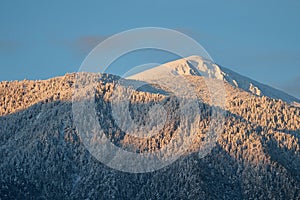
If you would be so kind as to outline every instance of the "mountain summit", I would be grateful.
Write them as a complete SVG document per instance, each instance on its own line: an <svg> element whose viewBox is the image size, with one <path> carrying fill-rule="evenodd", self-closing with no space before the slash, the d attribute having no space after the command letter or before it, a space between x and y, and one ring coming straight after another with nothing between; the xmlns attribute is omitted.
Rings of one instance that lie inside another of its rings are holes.
<svg viewBox="0 0 300 200"><path fill-rule="evenodd" d="M247 77L241 75L227 68L218 65L210 61L198 56L189 56L191 57L184 58L170 62L164 64L128 77L128 79L145 80L151 78L158 78L163 75L169 74L176 75L181 75L202 76L210 78L214 78L220 80L225 81L233 86L258 96L266 96L275 99L280 99L288 103L296 105L298 103L300 103L300 100L279 90L258 82Z"/></svg>

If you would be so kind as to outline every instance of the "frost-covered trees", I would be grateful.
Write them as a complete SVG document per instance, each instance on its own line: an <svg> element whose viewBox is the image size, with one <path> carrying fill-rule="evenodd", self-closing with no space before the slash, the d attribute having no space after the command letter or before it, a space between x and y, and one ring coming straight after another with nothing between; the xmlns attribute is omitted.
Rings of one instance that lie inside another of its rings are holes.
<svg viewBox="0 0 300 200"><path fill-rule="evenodd" d="M119 90L122 98L122 90L129 92L128 107L120 106L120 110L127 108L131 118L137 126L136 132L148 121L150 127L157 127L156 122L148 119L154 118L159 111L150 112L151 106L162 105L166 112L167 119L157 134L144 138L133 137L124 131L121 124L117 124L112 113L113 94L116 90L118 77L105 74L99 75L87 75L81 81L85 84L92 80L96 80L95 91L96 115L108 138L116 145L125 150L139 153L155 151L168 145L173 148L180 148L185 141L182 134L173 140L177 130L188 135L194 134L188 150L184 156L169 166L156 172L144 174L127 174L108 168L96 160L88 151L82 143L82 137L74 123L72 108L73 93L76 88L75 74L69 74L65 76L43 81L17 81L0 83L0 153L2 160L0 167L0 197L27 199L33 197L37 198L92 199L100 198L139 199L145 198L150 199L160 198L167 199L195 199L203 197L203 199L258 199L270 199L274 198L299 199L300 128L300 109L282 101L252 95L226 84L226 107L217 108L213 105L203 77L187 77L196 87L196 95L199 99L199 112L194 119L182 119L179 111L180 103L176 97L164 93L146 89L138 91L125 86ZM205 143L208 131L217 127L217 122L213 122L213 109L225 111L216 144L210 153L200 159L199 152ZM89 119L85 114L80 118L88 124ZM126 124L126 119L119 122ZM99 138L94 137L94 142Z"/></svg>

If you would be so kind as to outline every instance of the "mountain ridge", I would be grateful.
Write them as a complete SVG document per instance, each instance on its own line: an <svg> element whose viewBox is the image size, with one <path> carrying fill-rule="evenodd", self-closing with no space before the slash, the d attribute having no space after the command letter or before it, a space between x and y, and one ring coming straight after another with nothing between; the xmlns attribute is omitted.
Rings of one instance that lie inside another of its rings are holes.
<svg viewBox="0 0 300 200"><path fill-rule="evenodd" d="M164 199L300 199L300 109L280 100L273 99L266 96L258 96L224 82L225 95L224 121L217 137L216 144L206 156L201 157L201 149L210 128L211 114L216 105L211 100L208 86L222 80L201 76L184 75L186 79L194 86L196 95L199 99L199 118L191 121L197 128L193 129L194 137L188 151L171 165L153 172L137 174L124 173L108 167L96 159L83 144L82 135L77 128L72 110L73 94L77 84L77 75L95 81L95 108L99 123L103 127L107 137L117 146L133 152L153 151L169 144L174 132L178 129L178 123L176 107L178 100L154 84L140 90L131 86L133 82L111 74L72 74L41 81L0 82L0 155L2 159L0 166L0 199ZM128 101L132 118L139 124L147 123L149 105L163 104L170 115L170 121L164 126L164 132L150 138L138 140L125 133L116 124L112 114L112 99L114 91L118 91L119 87L133 92ZM126 84L117 85L120 80ZM86 119L84 113L81 119Z"/></svg>

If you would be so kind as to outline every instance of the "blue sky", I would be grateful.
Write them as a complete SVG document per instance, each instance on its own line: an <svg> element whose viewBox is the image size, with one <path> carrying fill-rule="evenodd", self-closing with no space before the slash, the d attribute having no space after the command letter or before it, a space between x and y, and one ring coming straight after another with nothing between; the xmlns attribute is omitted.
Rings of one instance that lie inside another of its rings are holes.
<svg viewBox="0 0 300 200"><path fill-rule="evenodd" d="M300 5L299 1L254 0L250 1L216 1L212 0L204 1L177 0L167 1L146 0L132 1L111 1L48 1L1 1L0 12L0 66L1 70L0 80L44 79L55 76L77 71L86 55L101 41L112 35L129 29L141 27L164 27L178 30L196 39L210 54L216 63L229 68L239 73L259 81L276 87L300 98L300 28L299 23L300 17L299 13ZM143 62L161 62L168 61L171 57L167 55L162 56L157 52L144 52ZM124 60L119 65L139 64L134 62L134 55Z"/></svg>

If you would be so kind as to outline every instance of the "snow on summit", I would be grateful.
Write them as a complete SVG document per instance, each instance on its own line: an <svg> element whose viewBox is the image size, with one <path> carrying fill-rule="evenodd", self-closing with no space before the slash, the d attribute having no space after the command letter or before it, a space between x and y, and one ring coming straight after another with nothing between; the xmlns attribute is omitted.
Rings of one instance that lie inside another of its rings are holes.
<svg viewBox="0 0 300 200"><path fill-rule="evenodd" d="M280 99L286 102L296 105L300 103L300 100L279 90L258 82L249 78L239 74L229 69L220 66L216 64L209 60L204 59L199 56L191 56L166 63L164 64L127 77L127 79L131 79L147 81L164 78L165 77L181 75L204 76L209 78L213 78L227 82L233 86L241 89L258 96L267 96L276 99Z"/></svg>

